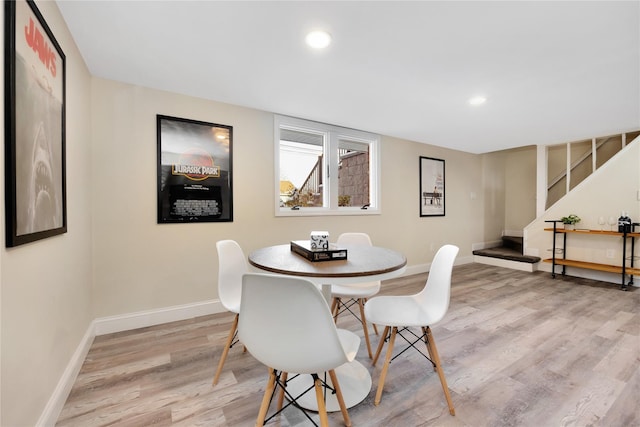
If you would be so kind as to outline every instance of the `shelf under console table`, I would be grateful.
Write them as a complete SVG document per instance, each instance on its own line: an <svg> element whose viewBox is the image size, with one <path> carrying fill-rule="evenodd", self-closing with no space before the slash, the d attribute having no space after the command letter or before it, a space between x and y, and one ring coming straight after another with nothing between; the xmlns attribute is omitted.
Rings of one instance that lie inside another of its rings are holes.
<svg viewBox="0 0 640 427"><path fill-rule="evenodd" d="M544 228L544 231L553 231L553 239L552 258L542 260L552 264L552 277L555 278L557 265L562 266L562 275L565 275L566 266L619 274L621 275L621 290L627 290L626 276L629 275L629 280L628 285L633 285L633 279L634 275L640 275L640 268L634 268L635 239L640 237L640 232L625 232L577 229L570 229L558 228L558 224L561 220L548 220L547 223L553 223L553 228ZM622 237L622 265L617 265L589 262L566 258L566 245L567 235L573 233L594 236L617 236ZM561 248L562 258L556 256L557 251L556 236L563 235ZM627 265L627 239L631 239L631 254L629 257L629 265Z"/></svg>

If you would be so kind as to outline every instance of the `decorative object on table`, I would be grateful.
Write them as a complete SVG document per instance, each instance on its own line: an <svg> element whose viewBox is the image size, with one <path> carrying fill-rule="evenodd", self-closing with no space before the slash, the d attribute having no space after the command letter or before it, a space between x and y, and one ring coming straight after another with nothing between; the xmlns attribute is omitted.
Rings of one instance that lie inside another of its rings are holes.
<svg viewBox="0 0 640 427"><path fill-rule="evenodd" d="M311 250L325 250L329 249L329 231L312 231L310 234L310 244Z"/></svg>
<svg viewBox="0 0 640 427"><path fill-rule="evenodd" d="M445 160L420 156L420 217L433 216L445 216Z"/></svg>
<svg viewBox="0 0 640 427"><path fill-rule="evenodd" d="M623 233L630 233L632 230L632 221L627 212L623 211L622 211L620 216L618 220L618 232Z"/></svg>
<svg viewBox="0 0 640 427"><path fill-rule="evenodd" d="M66 72L65 56L49 27L34 2L21 0L5 2L5 154L6 246L11 247L62 234L67 232L65 150Z"/></svg>
<svg viewBox="0 0 640 427"><path fill-rule="evenodd" d="M347 249L341 248L334 244L330 244L328 249L324 250L318 250L312 249L312 245L309 241L300 240L298 241L290 241L291 251L313 262L324 261L347 260Z"/></svg>
<svg viewBox="0 0 640 427"><path fill-rule="evenodd" d="M158 194L157 223L224 222L233 222L232 161L232 126L223 125L161 115L157 115L157 190Z"/></svg>
<svg viewBox="0 0 640 427"><path fill-rule="evenodd" d="M568 230L572 230L575 228L575 224L579 223L581 220L581 218L574 214L571 214L568 216L560 218L564 225L564 228Z"/></svg>

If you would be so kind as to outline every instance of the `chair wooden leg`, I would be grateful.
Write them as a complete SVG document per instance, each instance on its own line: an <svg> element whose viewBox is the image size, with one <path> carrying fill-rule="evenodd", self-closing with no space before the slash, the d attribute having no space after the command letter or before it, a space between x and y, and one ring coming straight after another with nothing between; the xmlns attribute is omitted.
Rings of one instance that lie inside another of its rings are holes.
<svg viewBox="0 0 640 427"><path fill-rule="evenodd" d="M368 331L364 308L364 301L361 297L357 301L360 309L361 321L364 332L364 335L367 348L370 359L374 358L373 357L372 354L370 341Z"/></svg>
<svg viewBox="0 0 640 427"><path fill-rule="evenodd" d="M263 427L264 423L269 406L271 399L272 394L275 386L276 378L275 370L269 367L269 376L264 394L256 423L256 427Z"/></svg>
<svg viewBox="0 0 640 427"><path fill-rule="evenodd" d="M431 348L429 344L429 341L427 337L427 328L425 327L421 327L426 347L429 357L429 358L433 363L433 367L434 371L437 371L436 365L434 361L434 359Z"/></svg>
<svg viewBox="0 0 640 427"><path fill-rule="evenodd" d="M334 297L332 301L331 310L331 312L334 318L334 323L337 323L338 313L339 315L340 303L340 298L336 297Z"/></svg>
<svg viewBox="0 0 640 427"><path fill-rule="evenodd" d="M375 334L378 335L379 335L378 329L376 325L377 324L372 323L372 325L374 329ZM368 299L366 297L364 300L365 305Z"/></svg>
<svg viewBox="0 0 640 427"><path fill-rule="evenodd" d="M429 354L431 355L436 366L436 371L438 374L445 396L449 409L450 415L455 415L455 410L451 398L450 394L437 349L430 327L426 327L427 341L427 345L430 349Z"/></svg>
<svg viewBox="0 0 640 427"><path fill-rule="evenodd" d="M277 411L281 410L283 406L285 391L283 387L281 387L278 395L277 406ZM286 372L282 372L280 376L280 380L281 384L285 384L286 386L286 382L288 377L288 373Z"/></svg>
<svg viewBox="0 0 640 427"><path fill-rule="evenodd" d="M350 427L352 425L344 400L343 396L337 377L334 370L330 370L329 373L331 381L336 391L336 395L345 424L346 427Z"/></svg>
<svg viewBox="0 0 640 427"><path fill-rule="evenodd" d="M320 418L320 425L323 427L328 427L328 419L325 402L324 400L323 389L322 383L317 375L314 375L314 385L318 407L318 414Z"/></svg>
<svg viewBox="0 0 640 427"><path fill-rule="evenodd" d="M389 326L385 326L385 328L383 334L380 338L377 350L372 362L372 364L374 367L381 353L381 351L384 345L385 340L389 332Z"/></svg>
<svg viewBox="0 0 640 427"><path fill-rule="evenodd" d="M379 378L377 390L374 402L374 405L379 405L381 398L382 393L387 372L392 356L394 343L397 332L397 327L394 326L391 331L391 335L389 340L389 344L387 350L384 365Z"/></svg>
<svg viewBox="0 0 640 427"><path fill-rule="evenodd" d="M212 384L214 386L217 384L223 367L237 329L239 314L236 314L234 319L229 333L228 338L222 353Z"/></svg>

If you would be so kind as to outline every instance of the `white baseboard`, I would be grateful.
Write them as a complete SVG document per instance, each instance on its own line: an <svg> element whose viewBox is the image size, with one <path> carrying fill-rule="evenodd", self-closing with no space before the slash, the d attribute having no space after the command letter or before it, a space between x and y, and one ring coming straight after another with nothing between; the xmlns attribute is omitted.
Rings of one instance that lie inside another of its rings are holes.
<svg viewBox="0 0 640 427"><path fill-rule="evenodd" d="M42 427L54 426L59 417L68 396L87 355L95 336L135 329L175 321L184 320L205 315L213 314L226 311L218 299L201 302L114 316L99 318L92 321L66 368L38 421L37 426Z"/></svg>
<svg viewBox="0 0 640 427"><path fill-rule="evenodd" d="M200 302L168 307L157 309L100 318L94 320L96 336L140 328L145 327L207 315L223 312L226 311L218 299Z"/></svg>
<svg viewBox="0 0 640 427"><path fill-rule="evenodd" d="M480 264L490 265L528 272L533 272L537 270L538 263L530 263L514 261L497 258L481 256L474 256L474 261Z"/></svg>
<svg viewBox="0 0 640 427"><path fill-rule="evenodd" d="M404 277L413 275L426 273L430 271L431 263L426 263L424 264L420 264L416 265L408 266L405 271L400 277ZM454 265L460 265L472 263L474 262L473 255L466 257L459 257L455 259Z"/></svg>
<svg viewBox="0 0 640 427"><path fill-rule="evenodd" d="M460 265L469 264L474 262L474 256L472 255L468 255L470 256L462 257L458 257L454 263L454 266Z"/></svg>
<svg viewBox="0 0 640 427"><path fill-rule="evenodd" d="M36 425L39 427L45 427L54 426L62 410L73 385L87 355L95 336L93 329L94 325L92 321L76 350L72 356L53 393L43 411Z"/></svg>

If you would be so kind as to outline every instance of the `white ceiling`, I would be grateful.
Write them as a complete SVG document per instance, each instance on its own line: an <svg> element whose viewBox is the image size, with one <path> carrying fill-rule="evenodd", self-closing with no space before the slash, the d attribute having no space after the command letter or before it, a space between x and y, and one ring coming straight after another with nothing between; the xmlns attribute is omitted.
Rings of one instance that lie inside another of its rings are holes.
<svg viewBox="0 0 640 427"><path fill-rule="evenodd" d="M373 1L328 2L240 1L56 1L93 76L379 133L473 153L480 153L533 144L554 144L640 129L640 1L499 2ZM306 32L320 28L330 31L334 42L324 51L313 51L303 43ZM466 101L479 93L488 97L485 105L473 107Z"/></svg>

